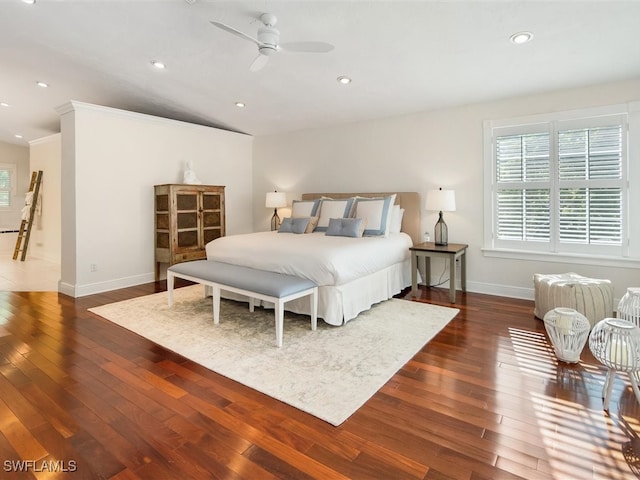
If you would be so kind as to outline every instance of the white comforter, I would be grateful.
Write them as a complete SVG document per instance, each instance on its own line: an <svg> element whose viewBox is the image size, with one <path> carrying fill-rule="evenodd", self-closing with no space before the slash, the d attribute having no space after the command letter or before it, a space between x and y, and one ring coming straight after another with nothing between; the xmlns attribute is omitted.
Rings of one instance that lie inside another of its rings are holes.
<svg viewBox="0 0 640 480"><path fill-rule="evenodd" d="M391 234L387 237L371 237L353 238L333 236L327 236L323 233L299 234L268 232L234 235L219 238L205 245L208 259L270 271L294 275L312 280L319 286L334 285L341 285L361 277L377 272L394 264L405 261L410 255L409 249L412 245L411 237L403 233Z"/></svg>

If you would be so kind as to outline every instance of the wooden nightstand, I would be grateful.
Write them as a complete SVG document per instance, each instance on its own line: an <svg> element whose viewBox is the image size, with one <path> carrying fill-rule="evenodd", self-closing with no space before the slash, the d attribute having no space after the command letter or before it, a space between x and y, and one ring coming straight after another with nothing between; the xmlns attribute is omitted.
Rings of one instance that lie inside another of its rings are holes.
<svg viewBox="0 0 640 480"><path fill-rule="evenodd" d="M430 268L431 258L445 257L449 259L449 263L450 277L449 281L450 287L450 302L455 304L456 288L456 259L461 258L461 287L462 291L466 291L466 256L467 244L449 244L445 246L439 246L432 242L426 242L417 244L410 248L411 254L412 290L414 294L417 292L417 281L418 257L425 257L425 278L428 284L431 277Z"/></svg>

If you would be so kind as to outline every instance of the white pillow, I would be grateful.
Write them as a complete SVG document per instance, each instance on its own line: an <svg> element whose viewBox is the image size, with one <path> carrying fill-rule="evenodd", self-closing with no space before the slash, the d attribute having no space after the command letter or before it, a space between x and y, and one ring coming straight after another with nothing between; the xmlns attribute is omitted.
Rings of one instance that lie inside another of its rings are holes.
<svg viewBox="0 0 640 480"><path fill-rule="evenodd" d="M309 217L313 217L317 215L317 211L319 203L319 200L304 201L298 200L293 200L292 205L291 218Z"/></svg>
<svg viewBox="0 0 640 480"><path fill-rule="evenodd" d="M353 215L358 218L363 218L366 223L366 228L364 232L364 236L386 236L389 232L391 222L393 202L395 201L396 194L382 198L357 198Z"/></svg>
<svg viewBox="0 0 640 480"><path fill-rule="evenodd" d="M405 209L401 209L399 205L394 205L392 209L391 217L391 221L389 227L389 233L400 233L401 229L402 221Z"/></svg>
<svg viewBox="0 0 640 480"><path fill-rule="evenodd" d="M323 199L320 204L320 211L318 224L315 231L326 231L329 224L329 220L332 218L347 218L349 216L354 199L352 198L348 198L350 199L336 200Z"/></svg>

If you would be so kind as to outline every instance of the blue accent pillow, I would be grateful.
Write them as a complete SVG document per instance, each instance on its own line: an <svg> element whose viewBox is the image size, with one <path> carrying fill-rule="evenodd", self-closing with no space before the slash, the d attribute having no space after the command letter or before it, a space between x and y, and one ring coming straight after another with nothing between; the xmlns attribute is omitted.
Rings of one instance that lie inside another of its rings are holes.
<svg viewBox="0 0 640 480"><path fill-rule="evenodd" d="M362 236L364 228L364 221L360 218L330 218L328 227L324 235L331 236L335 236L352 237L356 238Z"/></svg>
<svg viewBox="0 0 640 480"><path fill-rule="evenodd" d="M278 228L278 233L285 233L304 234L311 218L295 218L287 217L283 219L279 229Z"/></svg>

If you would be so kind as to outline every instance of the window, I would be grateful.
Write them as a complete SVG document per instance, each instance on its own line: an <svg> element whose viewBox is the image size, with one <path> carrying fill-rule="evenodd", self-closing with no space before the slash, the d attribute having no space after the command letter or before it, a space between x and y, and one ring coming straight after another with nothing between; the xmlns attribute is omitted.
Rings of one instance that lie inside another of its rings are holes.
<svg viewBox="0 0 640 480"><path fill-rule="evenodd" d="M563 118L559 115L549 121L511 125L485 125L485 137L490 145L491 179L487 177L491 222L486 224L485 238L489 248L497 248L565 254L585 253L618 256L624 256L627 239L627 167L627 119L625 114L608 114L581 118Z"/></svg>
<svg viewBox="0 0 640 480"><path fill-rule="evenodd" d="M11 207L11 203L12 197L15 193L15 165L9 164L0 164L0 208L7 208Z"/></svg>

